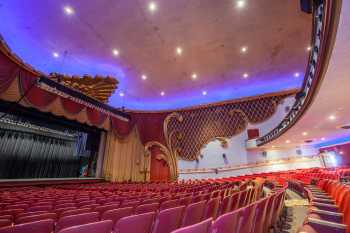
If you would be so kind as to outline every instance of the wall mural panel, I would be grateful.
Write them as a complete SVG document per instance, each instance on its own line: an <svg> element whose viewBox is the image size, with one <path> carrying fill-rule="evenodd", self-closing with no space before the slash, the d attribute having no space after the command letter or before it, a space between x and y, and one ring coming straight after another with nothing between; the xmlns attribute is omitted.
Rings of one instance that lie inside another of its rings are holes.
<svg viewBox="0 0 350 233"><path fill-rule="evenodd" d="M255 124L265 121L274 114L280 101L295 93L283 93L271 96L262 96L258 98L248 100L232 102L219 105L180 111L168 115L164 123L164 132L168 146L171 151L182 159L187 160L196 160L202 147L215 138L220 137L231 137L240 133L246 129L248 123Z"/></svg>

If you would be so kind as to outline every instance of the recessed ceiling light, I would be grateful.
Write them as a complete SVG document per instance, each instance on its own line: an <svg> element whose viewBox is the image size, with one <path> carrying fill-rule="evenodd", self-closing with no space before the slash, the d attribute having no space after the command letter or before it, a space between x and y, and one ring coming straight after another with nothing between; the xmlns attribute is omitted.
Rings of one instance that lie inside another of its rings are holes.
<svg viewBox="0 0 350 233"><path fill-rule="evenodd" d="M308 46L307 49L307 51L311 51L312 47L310 46Z"/></svg>
<svg viewBox="0 0 350 233"><path fill-rule="evenodd" d="M197 79L197 74L195 73L193 73L191 77L192 77L193 80Z"/></svg>
<svg viewBox="0 0 350 233"><path fill-rule="evenodd" d="M207 91L202 91L202 95L204 96L207 95Z"/></svg>
<svg viewBox="0 0 350 233"><path fill-rule="evenodd" d="M339 154L343 155L345 153L342 151L340 151Z"/></svg>
<svg viewBox="0 0 350 233"><path fill-rule="evenodd" d="M181 47L177 47L176 49L176 53L177 55L181 55L183 51Z"/></svg>
<svg viewBox="0 0 350 233"><path fill-rule="evenodd" d="M120 97L124 97L125 94L122 92L119 93Z"/></svg>
<svg viewBox="0 0 350 233"><path fill-rule="evenodd" d="M243 76L244 80L245 79L249 77L248 73L244 73Z"/></svg>
<svg viewBox="0 0 350 233"><path fill-rule="evenodd" d="M336 116L334 115L330 115L328 118L331 120L335 120L336 118Z"/></svg>
<svg viewBox="0 0 350 233"><path fill-rule="evenodd" d="M112 50L114 51L112 51L114 56L119 56L119 50L115 49Z"/></svg>
<svg viewBox="0 0 350 233"><path fill-rule="evenodd" d="M242 53L246 53L248 49L248 47L247 46L243 46L243 48L242 46L240 50L241 52Z"/></svg>
<svg viewBox="0 0 350 233"><path fill-rule="evenodd" d="M285 143L289 144L291 141L290 140L286 140Z"/></svg>
<svg viewBox="0 0 350 233"><path fill-rule="evenodd" d="M307 136L309 134L307 132L303 132L302 134L303 136Z"/></svg>
<svg viewBox="0 0 350 233"><path fill-rule="evenodd" d="M146 80L147 78L147 76L145 75L143 75L141 76L142 80Z"/></svg>
<svg viewBox="0 0 350 233"><path fill-rule="evenodd" d="M166 95L165 94L165 92L163 91L159 94L162 96Z"/></svg>
<svg viewBox="0 0 350 233"><path fill-rule="evenodd" d="M148 7L149 11L153 12L157 10L157 8L158 8L156 3L154 2L150 2L148 5Z"/></svg>
<svg viewBox="0 0 350 233"><path fill-rule="evenodd" d="M243 8L245 5L245 1L243 0L240 0L236 1L236 7L239 8Z"/></svg>
<svg viewBox="0 0 350 233"><path fill-rule="evenodd" d="M301 73L298 72L294 73L295 78L296 77L299 77L301 75L299 74Z"/></svg>
<svg viewBox="0 0 350 233"><path fill-rule="evenodd" d="M275 145L270 146L273 148L275 148Z"/></svg>
<svg viewBox="0 0 350 233"><path fill-rule="evenodd" d="M327 140L323 137L320 139L323 141Z"/></svg>
<svg viewBox="0 0 350 233"><path fill-rule="evenodd" d="M59 53L55 52L53 52L53 57L58 58L59 57Z"/></svg>
<svg viewBox="0 0 350 233"><path fill-rule="evenodd" d="M74 14L74 9L72 7L68 6L64 6L64 8L63 8L65 13L68 15L70 15Z"/></svg>

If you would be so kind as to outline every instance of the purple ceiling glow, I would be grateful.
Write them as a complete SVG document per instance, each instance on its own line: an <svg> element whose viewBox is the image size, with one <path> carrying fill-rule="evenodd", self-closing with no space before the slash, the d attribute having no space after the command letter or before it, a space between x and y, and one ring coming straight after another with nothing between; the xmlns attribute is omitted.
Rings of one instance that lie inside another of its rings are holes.
<svg viewBox="0 0 350 233"><path fill-rule="evenodd" d="M198 0L156 1L156 10L150 10L148 1L127 0L123 1L97 0L52 1L42 0L25 1L19 0L5 0L0 3L0 13L1 17L0 32L11 49L26 62L44 73L57 72L68 74L112 75L120 81L119 88L110 99L109 104L116 107L124 106L129 109L148 110L159 110L180 108L295 88L299 88L302 82L309 54L307 50L311 39L311 16L301 12L297 1L268 0L264 1L247 1L244 7L238 9L232 0L215 1L207 0ZM248 50L242 52L244 45ZM182 53L177 53L179 46ZM195 72L196 78L191 77ZM164 97L160 94L164 90ZM297 78L294 73L300 74Z"/></svg>

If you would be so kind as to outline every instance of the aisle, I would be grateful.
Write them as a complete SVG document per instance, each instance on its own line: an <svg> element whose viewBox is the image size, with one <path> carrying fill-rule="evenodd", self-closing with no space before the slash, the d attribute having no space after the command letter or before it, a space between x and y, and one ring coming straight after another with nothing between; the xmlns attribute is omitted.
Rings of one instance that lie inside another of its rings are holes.
<svg viewBox="0 0 350 233"><path fill-rule="evenodd" d="M307 213L308 207L309 204L307 199L302 198L301 196L294 192L289 189L287 189L287 198L285 202L285 204L288 208L289 210L292 215L291 222L287 222L292 227L289 229L287 229L283 232L296 233L298 229L303 223Z"/></svg>

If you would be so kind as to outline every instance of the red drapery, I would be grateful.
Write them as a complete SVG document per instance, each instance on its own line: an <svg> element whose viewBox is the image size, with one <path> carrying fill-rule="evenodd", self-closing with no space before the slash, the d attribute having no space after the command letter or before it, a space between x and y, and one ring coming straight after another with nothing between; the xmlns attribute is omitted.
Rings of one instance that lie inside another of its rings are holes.
<svg viewBox="0 0 350 233"><path fill-rule="evenodd" d="M18 74L19 69L18 69L17 65L12 62L6 57L1 53L0 54L0 94L8 89L11 84Z"/></svg>
<svg viewBox="0 0 350 233"><path fill-rule="evenodd" d="M118 137L122 137L122 138L127 136L133 128L135 123L132 119L127 122L128 121L124 121L112 116L110 117L111 121L111 125L114 132Z"/></svg>
<svg viewBox="0 0 350 233"><path fill-rule="evenodd" d="M36 86L35 83L38 79L25 71L21 71L19 76L20 78L20 82L21 94L24 95L26 100L35 107L39 108L40 109L46 107L55 100L58 96L42 89Z"/></svg>
<svg viewBox="0 0 350 233"><path fill-rule="evenodd" d="M63 105L64 110L71 114L78 114L85 106L82 104L78 103L66 98L61 97L60 99L61 101L62 107Z"/></svg>
<svg viewBox="0 0 350 233"><path fill-rule="evenodd" d="M88 118L91 124L98 126L102 124L105 120L107 116L107 115L95 109L88 107L87 106L86 110Z"/></svg>

